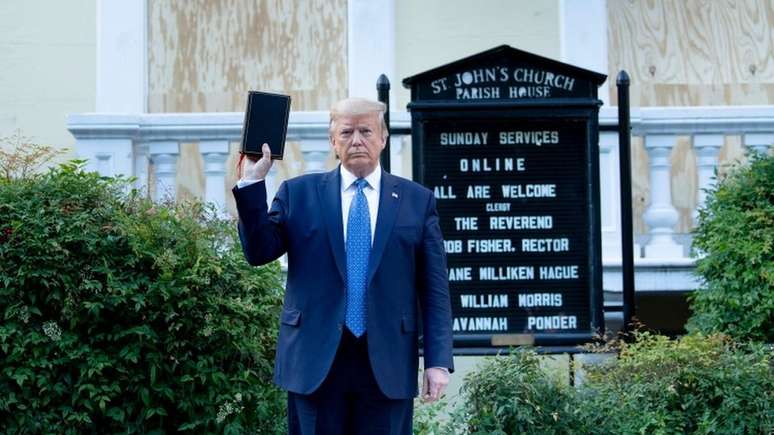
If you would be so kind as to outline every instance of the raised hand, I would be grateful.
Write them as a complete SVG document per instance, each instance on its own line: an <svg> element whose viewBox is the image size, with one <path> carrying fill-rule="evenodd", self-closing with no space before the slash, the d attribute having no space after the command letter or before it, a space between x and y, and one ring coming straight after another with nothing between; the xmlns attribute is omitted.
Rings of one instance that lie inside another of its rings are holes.
<svg viewBox="0 0 774 435"><path fill-rule="evenodd" d="M265 179L272 165L271 152L269 145L265 143L262 146L262 157L259 159L255 159L249 156L245 159L244 159L242 171L244 180L261 180Z"/></svg>

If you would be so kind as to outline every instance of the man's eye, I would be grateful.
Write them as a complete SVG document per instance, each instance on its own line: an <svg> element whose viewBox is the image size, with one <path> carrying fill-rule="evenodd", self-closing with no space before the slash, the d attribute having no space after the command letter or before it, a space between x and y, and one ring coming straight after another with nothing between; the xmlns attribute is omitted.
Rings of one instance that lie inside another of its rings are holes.
<svg viewBox="0 0 774 435"><path fill-rule="evenodd" d="M361 132L360 133L365 136L370 136L372 132L370 129L364 129L359 131Z"/></svg>

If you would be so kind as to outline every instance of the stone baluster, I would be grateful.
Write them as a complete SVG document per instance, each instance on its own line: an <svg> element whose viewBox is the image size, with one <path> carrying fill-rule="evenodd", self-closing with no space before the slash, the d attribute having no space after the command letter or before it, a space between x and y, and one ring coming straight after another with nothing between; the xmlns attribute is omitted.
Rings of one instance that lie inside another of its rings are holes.
<svg viewBox="0 0 774 435"><path fill-rule="evenodd" d="M328 158L331 148L328 138L326 137L325 139L313 138L304 139L301 143L301 151L304 157L305 167L304 173L311 173L322 172L326 170L325 163Z"/></svg>
<svg viewBox="0 0 774 435"><path fill-rule="evenodd" d="M166 199L176 200L176 166L179 153L179 145L177 141L151 141L148 145L150 159L153 164L156 184L154 191L154 200L159 201Z"/></svg>
<svg viewBox="0 0 774 435"><path fill-rule="evenodd" d="M718 162L718 157L720 150L724 143L724 134L695 134L693 140L693 146L696 152L697 158L698 187L697 198L697 205L692 214L694 224L696 224L698 216L698 209L702 207L706 200L706 190L712 187L712 178Z"/></svg>
<svg viewBox="0 0 774 435"><path fill-rule="evenodd" d="M219 140L202 140L199 144L199 150L202 155L204 163L205 187L205 201L213 203L217 206L218 210L221 215L225 214L226 194L225 182L226 170L225 164L228 157L229 147L229 141L224 139Z"/></svg>
<svg viewBox="0 0 774 435"><path fill-rule="evenodd" d="M683 247L673 239L674 229L679 217L678 212L672 204L670 175L671 165L671 151L676 142L677 136L668 134L652 134L645 137L645 147L650 160L650 184L651 204L644 214L644 219L650 228L651 239L645 249L645 258L683 258Z"/></svg>
<svg viewBox="0 0 774 435"><path fill-rule="evenodd" d="M770 147L774 144L774 133L749 133L744 135L744 142L745 146L763 155L768 155Z"/></svg>
<svg viewBox="0 0 774 435"><path fill-rule="evenodd" d="M143 192L147 195L150 195L148 173L149 167L148 144L144 142L140 142L134 145L134 173L136 180L134 185L136 189Z"/></svg>

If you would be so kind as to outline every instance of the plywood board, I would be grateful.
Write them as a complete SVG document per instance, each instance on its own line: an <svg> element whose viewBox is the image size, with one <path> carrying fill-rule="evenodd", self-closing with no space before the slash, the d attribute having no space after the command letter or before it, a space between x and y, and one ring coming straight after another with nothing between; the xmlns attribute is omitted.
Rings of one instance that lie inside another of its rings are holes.
<svg viewBox="0 0 774 435"><path fill-rule="evenodd" d="M347 95L346 47L347 29L347 0L309 0L294 2L235 0L224 1L198 0L179 2L148 0L149 18L148 52L149 70L149 112L199 112L244 111L247 91L253 89L289 93L293 99L292 110L326 110L337 100ZM204 177L197 143L181 144L181 152L177 165L178 198L204 197ZM286 160L276 163L279 181L304 173L305 167L299 143L287 143ZM235 181L235 168L238 152L233 150L227 163L227 190ZM231 194L227 193L228 208L232 207Z"/></svg>
<svg viewBox="0 0 774 435"><path fill-rule="evenodd" d="M631 78L631 106L759 105L772 103L774 95L774 3L770 0L686 0L660 1L638 0L608 0L608 45L609 75L614 78L621 69L626 69ZM612 105L618 104L614 83L610 88Z"/></svg>
<svg viewBox="0 0 774 435"><path fill-rule="evenodd" d="M327 110L334 101L347 94L346 49L347 27L347 0L312 0L285 2L265 0L196 0L175 2L162 0L149 0L148 60L149 64L149 112L208 112L244 110L246 94L249 89L270 90L290 93L293 98L293 110Z"/></svg>

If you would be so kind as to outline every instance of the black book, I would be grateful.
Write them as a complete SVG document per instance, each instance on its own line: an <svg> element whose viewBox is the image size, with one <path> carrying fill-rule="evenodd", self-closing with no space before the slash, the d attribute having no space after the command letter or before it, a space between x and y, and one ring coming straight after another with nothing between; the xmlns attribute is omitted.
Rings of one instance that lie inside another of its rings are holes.
<svg viewBox="0 0 774 435"><path fill-rule="evenodd" d="M242 153L258 157L262 155L261 147L264 142L270 145L272 160L282 160L283 156L289 116L291 99L288 95L277 94L255 91L249 91L247 105L242 132L242 144L241 149Z"/></svg>

